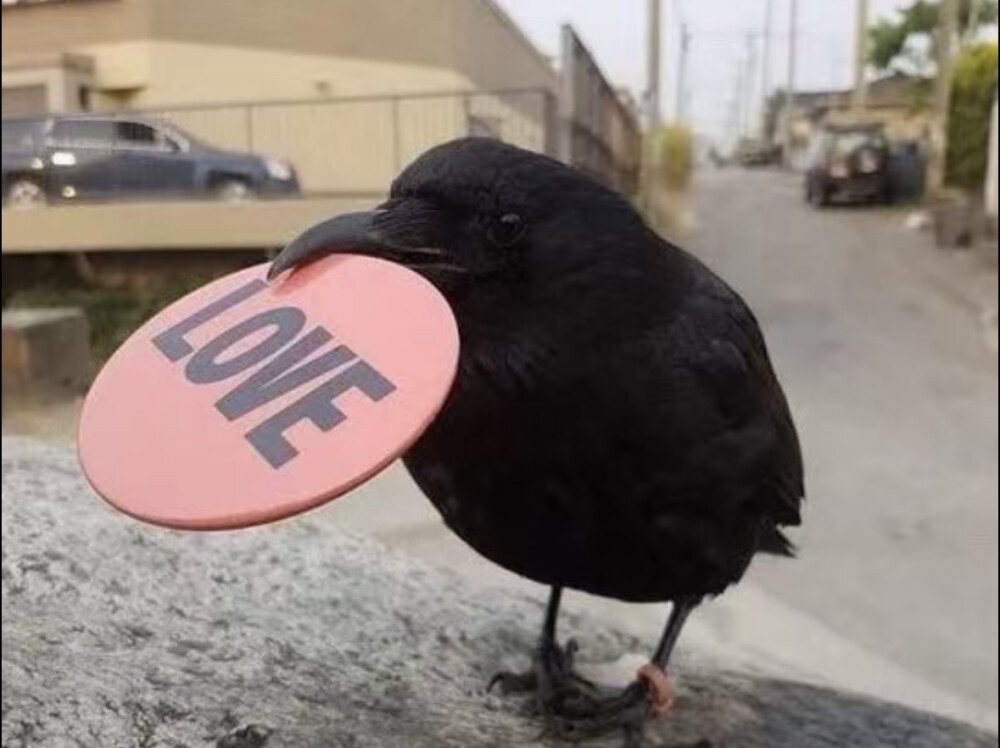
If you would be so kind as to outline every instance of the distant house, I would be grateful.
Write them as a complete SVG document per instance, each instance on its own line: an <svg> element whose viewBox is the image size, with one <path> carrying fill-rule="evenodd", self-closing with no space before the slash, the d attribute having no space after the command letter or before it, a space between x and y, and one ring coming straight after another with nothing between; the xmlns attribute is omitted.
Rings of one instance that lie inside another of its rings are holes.
<svg viewBox="0 0 1000 748"><path fill-rule="evenodd" d="M920 92L930 90L930 81L898 72L869 82L863 121L883 124L890 139L898 141L923 141L927 134L929 121L927 108L920 105ZM802 151L813 131L824 124L845 124L856 120L851 108L853 88L821 91L797 92L795 96L792 126L792 152ZM783 128L777 128L780 134Z"/></svg>

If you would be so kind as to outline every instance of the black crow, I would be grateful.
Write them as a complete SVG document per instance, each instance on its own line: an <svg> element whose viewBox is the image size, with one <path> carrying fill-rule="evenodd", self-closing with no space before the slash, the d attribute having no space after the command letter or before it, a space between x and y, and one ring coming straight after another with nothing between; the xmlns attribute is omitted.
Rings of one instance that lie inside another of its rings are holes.
<svg viewBox="0 0 1000 748"><path fill-rule="evenodd" d="M457 379L441 413L404 458L406 467L450 528L479 553L518 574L552 587L532 674L501 677L506 686L536 689L547 714L562 728L579 733L615 725L633 728L672 700L664 669L687 615L705 598L740 580L756 552L792 555L792 547L778 527L799 524L804 475L796 431L755 318L741 298L701 262L651 231L625 197L584 173L545 156L486 138L467 138L434 147L411 164L392 184L389 200L374 211L339 216L314 226L289 244L272 264L271 276L332 251L372 255L406 265L431 280L451 304L460 330L461 348ZM572 673L573 646L558 647L555 622L563 587L634 602L672 601L671 613L654 656L625 691L611 696Z"/></svg>

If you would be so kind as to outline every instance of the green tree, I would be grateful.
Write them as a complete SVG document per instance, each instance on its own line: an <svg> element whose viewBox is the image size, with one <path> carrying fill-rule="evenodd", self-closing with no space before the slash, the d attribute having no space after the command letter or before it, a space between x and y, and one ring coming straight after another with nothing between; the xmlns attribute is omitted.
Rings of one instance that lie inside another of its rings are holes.
<svg viewBox="0 0 1000 748"><path fill-rule="evenodd" d="M694 152L694 145L691 131L685 125L674 123L663 126L658 136L659 159L660 163L660 177L669 189L682 190L688 185L693 170Z"/></svg>
<svg viewBox="0 0 1000 748"><path fill-rule="evenodd" d="M935 45L934 40L938 24L939 0L917 0L909 6L899 11L894 19L882 19L869 29L868 40L867 61L876 71L907 70L921 76L930 75L933 65ZM971 40L975 31L985 25L996 23L998 14L997 0L959 0L959 26L966 40Z"/></svg>
<svg viewBox="0 0 1000 748"><path fill-rule="evenodd" d="M997 91L998 77L998 48L996 43L980 43L963 49L955 61L949 117L946 162L946 181L953 186L974 190L981 190L986 174L992 108Z"/></svg>

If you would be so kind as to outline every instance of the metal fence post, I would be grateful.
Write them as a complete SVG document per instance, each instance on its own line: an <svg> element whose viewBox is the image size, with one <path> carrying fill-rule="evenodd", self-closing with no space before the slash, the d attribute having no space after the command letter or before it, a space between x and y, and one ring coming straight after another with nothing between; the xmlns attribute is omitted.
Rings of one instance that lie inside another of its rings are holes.
<svg viewBox="0 0 1000 748"><path fill-rule="evenodd" d="M393 146L394 172L398 173L402 168L401 159L400 126L400 104L398 96L394 96L391 100L392 104L392 134Z"/></svg>
<svg viewBox="0 0 1000 748"><path fill-rule="evenodd" d="M462 133L464 136L468 136L472 135L472 126L471 103L470 96L467 94L462 94L461 99L464 132Z"/></svg>
<svg viewBox="0 0 1000 748"><path fill-rule="evenodd" d="M543 113L543 148L546 155L555 158L559 158L559 117L557 97L551 90L541 90Z"/></svg>
<svg viewBox="0 0 1000 748"><path fill-rule="evenodd" d="M246 107L246 130L247 150L252 152L254 150L253 139L253 105L248 104Z"/></svg>
<svg viewBox="0 0 1000 748"><path fill-rule="evenodd" d="M561 28L561 38L559 84L558 94L556 146L558 158L568 164L574 165L575 146L575 127L577 114L576 85L577 70L575 48L575 36L571 27L567 24Z"/></svg>

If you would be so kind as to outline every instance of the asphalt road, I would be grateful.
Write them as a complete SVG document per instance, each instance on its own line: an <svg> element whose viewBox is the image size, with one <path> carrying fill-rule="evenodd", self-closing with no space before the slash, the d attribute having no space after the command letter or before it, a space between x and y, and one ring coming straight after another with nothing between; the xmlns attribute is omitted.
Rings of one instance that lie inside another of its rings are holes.
<svg viewBox="0 0 1000 748"><path fill-rule="evenodd" d="M941 687L997 712L997 357L987 342L978 305L996 307L996 273L973 276L924 237L902 228L902 212L868 208L816 211L802 204L797 180L775 173L715 173L702 178L694 249L742 293L760 317L799 423L807 466L808 509L799 539L803 553L796 563L769 564L753 577L757 585L786 604L823 620L832 629Z"/></svg>

